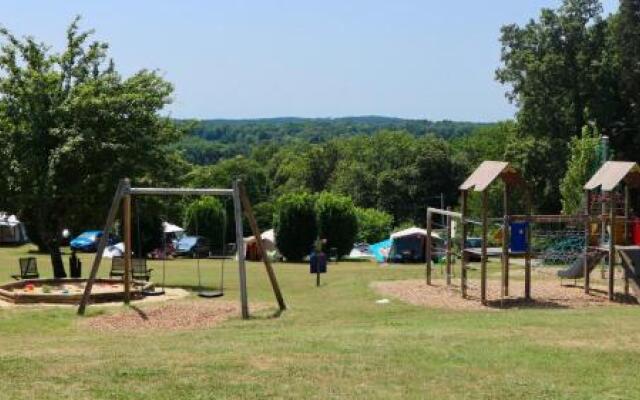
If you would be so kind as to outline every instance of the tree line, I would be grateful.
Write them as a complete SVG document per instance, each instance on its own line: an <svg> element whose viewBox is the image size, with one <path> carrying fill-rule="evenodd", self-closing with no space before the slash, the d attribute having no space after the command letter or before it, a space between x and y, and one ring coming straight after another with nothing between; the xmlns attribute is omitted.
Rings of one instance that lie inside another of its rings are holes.
<svg viewBox="0 0 640 400"><path fill-rule="evenodd" d="M605 16L598 0L566 0L556 9L545 9L524 25L509 24L500 29L501 63L495 78L505 85L507 98L518 106L514 120L491 124L415 121L374 117L331 119L304 119L173 121L158 114L171 100L173 86L153 71L144 70L125 78L118 73L105 43L91 41L91 32L80 31L76 20L67 31L67 47L59 54L32 38L17 38L4 28L0 30L0 169L0 208L18 212L26 222L33 240L41 249L56 252L62 228L83 229L100 225L118 179L128 175L136 185L230 187L232 179L243 178L262 228L277 226L288 196L315 197L324 192L352 202L359 225L355 240L375 240L381 231L410 224L424 225L426 206L439 206L441 193L447 206L457 206L459 184L483 159L506 160L517 166L532 187L535 211L543 213L570 212L577 207L576 190L601 161L595 153L600 134L609 135L615 158L636 161L640 158L640 103L640 0L621 0L619 11ZM184 207L159 203L148 210L166 209L177 221L185 220ZM497 190L490 192L490 207L498 216L500 200ZM365 221L376 222L365 228Z"/></svg>

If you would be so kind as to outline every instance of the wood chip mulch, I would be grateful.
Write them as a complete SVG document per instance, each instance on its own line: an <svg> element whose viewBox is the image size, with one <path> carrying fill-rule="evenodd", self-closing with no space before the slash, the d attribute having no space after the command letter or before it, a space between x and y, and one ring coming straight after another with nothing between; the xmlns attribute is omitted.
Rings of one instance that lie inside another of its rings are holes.
<svg viewBox="0 0 640 400"><path fill-rule="evenodd" d="M604 288L593 286L590 295L585 294L581 286L572 286L561 285L559 281L532 281L531 300L526 300L522 297L524 293L524 282L510 282L510 296L500 300L500 285L498 281L488 281L487 293L488 303L484 307L480 301L480 294L479 281L469 281L467 298L463 300L457 283L448 288L443 280L434 279L431 286L427 286L424 280L413 280L373 282L371 287L382 295L397 299L410 304L440 309L467 310L495 310L513 308L550 308L569 309L591 307L613 306L638 303L634 297L617 295L617 303L609 302Z"/></svg>
<svg viewBox="0 0 640 400"><path fill-rule="evenodd" d="M117 313L111 313L88 318L80 323L91 329L100 331L163 330L185 330L209 328L231 318L240 317L240 305L236 302L216 300L197 300L191 301L171 302L156 306L151 306L143 308L132 306ZM251 312L265 308L260 305L251 305Z"/></svg>

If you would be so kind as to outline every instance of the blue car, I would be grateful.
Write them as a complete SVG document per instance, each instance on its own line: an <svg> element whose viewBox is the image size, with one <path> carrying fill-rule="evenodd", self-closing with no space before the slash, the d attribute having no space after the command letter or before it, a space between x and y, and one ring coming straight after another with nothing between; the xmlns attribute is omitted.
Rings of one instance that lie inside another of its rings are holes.
<svg viewBox="0 0 640 400"><path fill-rule="evenodd" d="M70 242L70 248L75 251L94 252L97 250L98 242L102 235L102 231L94 230L86 231L81 234L75 238ZM113 237L109 236L108 244L113 245L115 241Z"/></svg>
<svg viewBox="0 0 640 400"><path fill-rule="evenodd" d="M200 236L183 236L177 243L175 253L176 256L187 256L195 258L201 257L205 257L209 255L210 249L209 241L207 238Z"/></svg>

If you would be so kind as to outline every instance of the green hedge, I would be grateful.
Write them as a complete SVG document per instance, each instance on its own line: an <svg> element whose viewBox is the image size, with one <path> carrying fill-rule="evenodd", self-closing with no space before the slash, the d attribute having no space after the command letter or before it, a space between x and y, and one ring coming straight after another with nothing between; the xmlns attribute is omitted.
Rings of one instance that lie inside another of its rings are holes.
<svg viewBox="0 0 640 400"><path fill-rule="evenodd" d="M315 197L307 193L290 193L282 196L277 200L274 218L275 231L278 248L282 255L289 261L301 261L310 251L317 236L318 232L315 211Z"/></svg>

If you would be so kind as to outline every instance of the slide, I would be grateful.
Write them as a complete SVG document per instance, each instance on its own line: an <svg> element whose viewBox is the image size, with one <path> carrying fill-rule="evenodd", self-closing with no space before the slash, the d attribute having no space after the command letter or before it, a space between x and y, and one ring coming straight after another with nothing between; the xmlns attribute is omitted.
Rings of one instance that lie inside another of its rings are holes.
<svg viewBox="0 0 640 400"><path fill-rule="evenodd" d="M584 254L581 254L568 268L563 270L559 270L557 273L560 278L573 279L578 279L584 277ZM591 272L606 253L602 252L596 252L594 253L589 253L587 263L589 272Z"/></svg>
<svg viewBox="0 0 640 400"><path fill-rule="evenodd" d="M629 279L630 285L636 297L640 299L640 248L634 247L636 248L622 248L618 250L622 263L621 263L626 275Z"/></svg>

